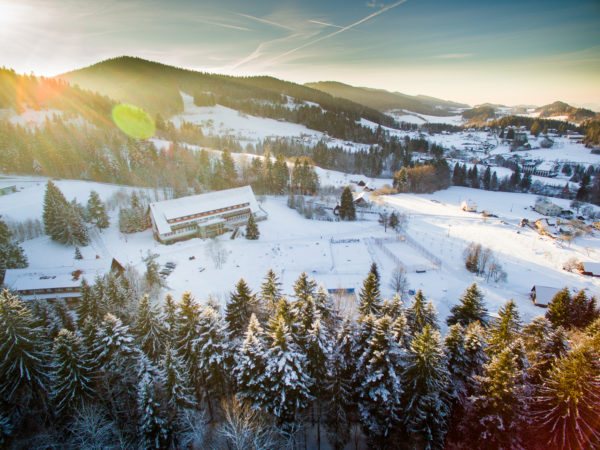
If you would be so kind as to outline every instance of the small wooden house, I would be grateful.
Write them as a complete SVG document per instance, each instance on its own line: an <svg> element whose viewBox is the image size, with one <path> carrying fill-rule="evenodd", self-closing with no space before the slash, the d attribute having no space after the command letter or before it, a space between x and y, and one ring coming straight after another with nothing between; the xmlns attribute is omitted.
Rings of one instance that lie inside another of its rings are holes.
<svg viewBox="0 0 600 450"><path fill-rule="evenodd" d="M600 277L600 263L594 262L582 262L582 268L580 271L581 274L584 275L596 277Z"/></svg>
<svg viewBox="0 0 600 450"><path fill-rule="evenodd" d="M541 307L547 307L553 298L560 290L560 289L552 287L546 286L534 285L531 290L530 296L534 304Z"/></svg>
<svg viewBox="0 0 600 450"><path fill-rule="evenodd" d="M474 202L470 199L466 200L464 200L461 204L461 208L463 211L470 212L476 212L477 210L477 206L475 202Z"/></svg>

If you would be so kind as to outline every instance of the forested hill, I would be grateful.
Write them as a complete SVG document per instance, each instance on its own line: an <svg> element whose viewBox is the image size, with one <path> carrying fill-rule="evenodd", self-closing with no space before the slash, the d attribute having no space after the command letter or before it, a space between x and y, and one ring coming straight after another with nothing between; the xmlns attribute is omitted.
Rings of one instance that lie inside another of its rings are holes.
<svg viewBox="0 0 600 450"><path fill-rule="evenodd" d="M64 74L57 77L70 83L105 94L120 101L132 103L145 109L155 116L158 112L165 117L181 112L183 108L180 90L197 98L209 96L212 101L239 109L251 109L266 103L281 107L288 104L288 95L299 106L309 102L317 104L328 112L354 120L358 120L362 117L382 125L392 126L394 121L379 111L343 98L335 98L327 93L308 87L270 77L237 77L199 72L175 67L134 57L124 56L100 62L91 66ZM276 112L271 111L269 116L277 116ZM285 108L279 108L280 113Z"/></svg>
<svg viewBox="0 0 600 450"><path fill-rule="evenodd" d="M317 89L337 97L344 98L360 103L383 112L398 109L402 109L417 113L429 115L444 116L454 114L450 111L457 108L465 108L469 105L439 99L422 95L412 96L396 92L391 92L384 90L350 86L339 82L328 81L324 82L307 83L305 86Z"/></svg>
<svg viewBox="0 0 600 450"><path fill-rule="evenodd" d="M598 118L600 115L588 109L574 107L566 103L557 100L556 102L536 108L535 112L539 112L539 118L550 118L558 116L567 116L568 120L570 121L579 123L587 119Z"/></svg>

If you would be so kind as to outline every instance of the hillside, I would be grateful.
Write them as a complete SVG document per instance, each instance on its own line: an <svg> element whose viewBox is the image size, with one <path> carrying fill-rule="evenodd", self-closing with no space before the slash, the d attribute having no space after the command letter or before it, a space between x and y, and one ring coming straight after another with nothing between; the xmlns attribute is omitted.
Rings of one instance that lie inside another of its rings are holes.
<svg viewBox="0 0 600 450"><path fill-rule="evenodd" d="M453 114L452 109L468 107L468 105L439 99L432 97L422 95L412 96L396 92L390 92L385 90L351 86L343 83L329 81L325 82L306 83L306 86L326 92L334 96L348 99L361 104L365 105L383 112L400 109L422 114L438 116L447 116Z"/></svg>
<svg viewBox="0 0 600 450"><path fill-rule="evenodd" d="M319 107L337 116L343 116L357 121L364 118L380 124L389 126L393 125L393 120L376 110L345 99L339 99L315 89L270 77L237 77L205 73L183 69L139 58L124 56L100 62L85 68L59 75L58 78L101 93L124 102L132 103L145 109L155 116L158 112L165 117L184 111L180 90L195 97L204 97L208 94L217 103L253 114L262 107L262 114L269 117L290 119L284 116L289 100L286 96L290 97L296 109L301 106ZM272 106L271 111L264 112L265 103Z"/></svg>
<svg viewBox="0 0 600 450"><path fill-rule="evenodd" d="M534 112L539 113L539 118L565 117L570 121L579 123L585 120L599 116L600 115L588 109L574 107L566 103L557 100L556 102L536 108Z"/></svg>

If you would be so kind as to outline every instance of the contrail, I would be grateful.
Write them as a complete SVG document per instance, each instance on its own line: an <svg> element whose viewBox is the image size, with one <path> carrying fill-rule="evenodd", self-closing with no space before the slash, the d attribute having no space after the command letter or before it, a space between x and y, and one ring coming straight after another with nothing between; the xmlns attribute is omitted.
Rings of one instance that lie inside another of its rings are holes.
<svg viewBox="0 0 600 450"><path fill-rule="evenodd" d="M316 20L309 20L309 22L325 26L327 26L341 29L344 28L344 27L330 23L320 21Z"/></svg>
<svg viewBox="0 0 600 450"><path fill-rule="evenodd" d="M407 1L408 0L400 0L375 12L363 18L356 22L349 25L345 26L338 30L314 40L301 45L273 58L270 62L273 62L291 54L297 51L329 38L333 37L339 34L363 23Z"/></svg>

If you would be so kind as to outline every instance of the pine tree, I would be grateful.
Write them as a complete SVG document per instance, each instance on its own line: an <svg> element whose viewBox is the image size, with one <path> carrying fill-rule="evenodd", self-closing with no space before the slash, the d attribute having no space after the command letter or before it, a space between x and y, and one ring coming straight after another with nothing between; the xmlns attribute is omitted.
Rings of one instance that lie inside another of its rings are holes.
<svg viewBox="0 0 600 450"><path fill-rule="evenodd" d="M258 228L253 214L251 213L249 216L246 227L246 239L251 240L258 240L260 236L260 233Z"/></svg>
<svg viewBox="0 0 600 450"><path fill-rule="evenodd" d="M48 354L43 331L39 326L29 308L17 297L4 290L0 295L0 399L11 408L26 408L26 401L34 394L37 399L43 400L46 396L48 384L47 372L47 360Z"/></svg>
<svg viewBox="0 0 600 450"><path fill-rule="evenodd" d="M139 435L138 440L140 447L146 449L155 448L157 449L166 448L169 425L167 421L166 414L160 400L160 394L154 372L155 370L146 370L146 367L142 367L138 376L139 380L137 387L137 398L139 418Z"/></svg>
<svg viewBox="0 0 600 450"><path fill-rule="evenodd" d="M94 291L88 284L85 278L81 281L81 290L80 299L77 305L76 311L78 316L77 323L78 327L82 328L85 321L89 316L93 322L99 322L103 314Z"/></svg>
<svg viewBox="0 0 600 450"><path fill-rule="evenodd" d="M377 316L381 310L381 302L379 288L379 279L375 272L371 271L363 283L363 286L359 294L359 311L362 316L366 316L368 314L373 314Z"/></svg>
<svg viewBox="0 0 600 450"><path fill-rule="evenodd" d="M281 284L279 281L277 276L273 270L270 268L261 287L261 297L265 307L268 313L272 313L276 310L279 300L282 296L281 287L280 289Z"/></svg>
<svg viewBox="0 0 600 450"><path fill-rule="evenodd" d="M421 290L419 290L415 296L411 305L406 311L406 316L410 333L414 336L422 330L428 324L435 329L438 329L437 320L437 314L431 302L426 300Z"/></svg>
<svg viewBox="0 0 600 450"><path fill-rule="evenodd" d="M68 330L62 328L55 340L53 351L54 358L53 369L53 389L52 393L58 412L72 408L76 409L82 407L93 398L95 393L94 384L95 373L94 366L87 353L79 336Z"/></svg>
<svg viewBox="0 0 600 450"><path fill-rule="evenodd" d="M162 320L155 308L151 305L147 294L140 299L138 306L137 319L132 330L140 348L148 357L154 361L158 359L162 351L164 345L165 335L165 329L163 325Z"/></svg>
<svg viewBox="0 0 600 450"><path fill-rule="evenodd" d="M177 318L177 323L175 329L171 332L175 348L178 355L184 363L185 369L195 396L196 402L200 403L202 399L202 388L203 386L201 374L199 368L199 352L196 340L200 332L201 322L200 318L201 314L200 306L188 291L183 294L181 300L178 305Z"/></svg>
<svg viewBox="0 0 600 450"><path fill-rule="evenodd" d="M116 375L125 373L125 369L129 368L134 361L133 359L137 354L133 337L129 331L129 327L123 325L120 319L109 313L107 313L98 328L94 345L94 352L99 355L97 359L100 366L105 373L110 373Z"/></svg>
<svg viewBox="0 0 600 450"><path fill-rule="evenodd" d="M343 220L347 220L351 221L355 220L356 216L355 208L352 193L349 186L346 186L341 196L339 211L339 217Z"/></svg>
<svg viewBox="0 0 600 450"><path fill-rule="evenodd" d="M364 370L358 390L358 404L361 423L365 432L371 441L378 446L382 446L390 432L399 420L398 416L402 391L400 375L402 370L404 355L397 343L392 332L392 320L387 315L375 320L374 328L367 344L366 352L360 357Z"/></svg>
<svg viewBox="0 0 600 450"><path fill-rule="evenodd" d="M311 399L310 390L313 380L307 375L307 360L292 339L289 329L284 320L280 318L271 334L271 343L266 353L265 381L267 386L267 390L270 394L266 407L267 411L276 418L277 425L284 428L298 420L297 414L305 409Z"/></svg>
<svg viewBox="0 0 600 450"><path fill-rule="evenodd" d="M408 432L418 435L425 448L443 448L449 412L448 379L448 372L442 346L439 332L426 324L422 331L414 336L407 356L405 369L402 376L404 396L402 400L403 408L403 420Z"/></svg>
<svg viewBox="0 0 600 450"><path fill-rule="evenodd" d="M81 252L79 248L80 247L75 247L75 253L74 258L78 260L84 259L83 258Z"/></svg>
<svg viewBox="0 0 600 450"><path fill-rule="evenodd" d="M166 294L165 301L163 307L163 311L165 330L166 338L169 343L172 343L174 339L177 325L177 306L173 298L170 294Z"/></svg>
<svg viewBox="0 0 600 450"><path fill-rule="evenodd" d="M88 234L80 214L75 206L67 201L61 191L50 181L48 181L44 200L43 215L43 219L46 233L51 237L51 239L64 244L76 244L84 246L88 244L89 240Z"/></svg>
<svg viewBox="0 0 600 450"><path fill-rule="evenodd" d="M229 331L234 338L241 338L246 328L251 315L256 312L257 302L255 295L251 291L246 282L241 278L236 285L236 290L230 294L230 300L226 306L225 318Z"/></svg>
<svg viewBox="0 0 600 450"><path fill-rule="evenodd" d="M517 355L511 348L507 347L495 354L484 368L484 375L477 378L477 386L475 394L469 399L460 429L465 440L478 441L482 447L491 448L518 448L521 444L521 432L525 410L524 375Z"/></svg>
<svg viewBox="0 0 600 450"><path fill-rule="evenodd" d="M513 345L521 335L521 326L520 317L513 299L504 304L498 312L498 317L494 320L489 329L488 348L488 354L493 355L498 354L506 348Z"/></svg>
<svg viewBox="0 0 600 450"><path fill-rule="evenodd" d="M91 222L96 225L99 229L103 229L109 227L109 220L104 203L102 201L96 191L91 191L90 194L87 205L87 214Z"/></svg>
<svg viewBox="0 0 600 450"><path fill-rule="evenodd" d="M568 341L566 333L563 327L553 328L550 322L544 316L538 316L523 328L523 337L529 363L528 372L529 379L532 384L536 385L544 383L548 374L556 360L566 355L569 349Z"/></svg>
<svg viewBox="0 0 600 450"><path fill-rule="evenodd" d="M598 355L587 351L585 347L580 347L572 351L565 357L560 358L554 366L543 384L539 385L535 393L532 408L535 429L534 436L535 441L549 448L574 449L600 447L600 428L598 420L598 411L600 411L600 368L598 362Z"/></svg>
<svg viewBox="0 0 600 450"><path fill-rule="evenodd" d="M262 408L267 405L267 398L268 393L265 384L265 368L266 364L265 353L264 333L255 315L252 313L247 329L244 341L239 351L236 355L236 363L233 369L233 373L237 383L238 389L238 393L242 399L250 401L255 407Z"/></svg>
<svg viewBox="0 0 600 450"><path fill-rule="evenodd" d="M354 373L355 363L353 359L353 340L351 322L347 319L339 330L332 350L331 357L328 361L326 384L325 425L328 439L334 449L339 450L344 448L350 438L351 415L354 408L352 400L352 378Z"/></svg>
<svg viewBox="0 0 600 450"><path fill-rule="evenodd" d="M23 250L19 244L12 239L12 234L4 221L0 219L0 280L3 279L5 269L24 268L28 266L27 258Z"/></svg>
<svg viewBox="0 0 600 450"><path fill-rule="evenodd" d="M211 420L214 418L212 403L213 398L224 392L228 379L228 359L230 359L230 349L228 343L227 325L214 308L210 304L206 304L201 311L198 332L194 342L198 352L198 363L199 373L204 389L205 399L207 403Z"/></svg>
<svg viewBox="0 0 600 450"><path fill-rule="evenodd" d="M331 351L330 337L326 328L322 324L318 317L313 323L306 337L306 352L309 374L313 381L311 385L311 395L315 400L315 407L317 418L317 445L320 449L321 437L321 430L322 406L325 399L327 369Z"/></svg>
<svg viewBox="0 0 600 450"><path fill-rule="evenodd" d="M375 277L377 284L377 288L380 289L380 277L378 269L376 262L373 261L371 264L369 273L372 273Z"/></svg>
<svg viewBox="0 0 600 450"><path fill-rule="evenodd" d="M491 189L491 178L492 180L491 170L489 166L487 166L482 179L483 187L486 191Z"/></svg>
<svg viewBox="0 0 600 450"><path fill-rule="evenodd" d="M183 409L191 407L194 403L192 391L189 386L189 382L185 374L185 370L183 361L177 354L176 350L167 343L160 364L161 377L164 383L165 401L168 413L172 421L179 413Z"/></svg>
<svg viewBox="0 0 600 450"><path fill-rule="evenodd" d="M488 313L485 307L482 294L476 283L473 283L465 292L460 299L460 305L453 305L450 310L450 314L446 321L449 326L459 323L465 328L470 322L478 321L485 326L487 322Z"/></svg>

